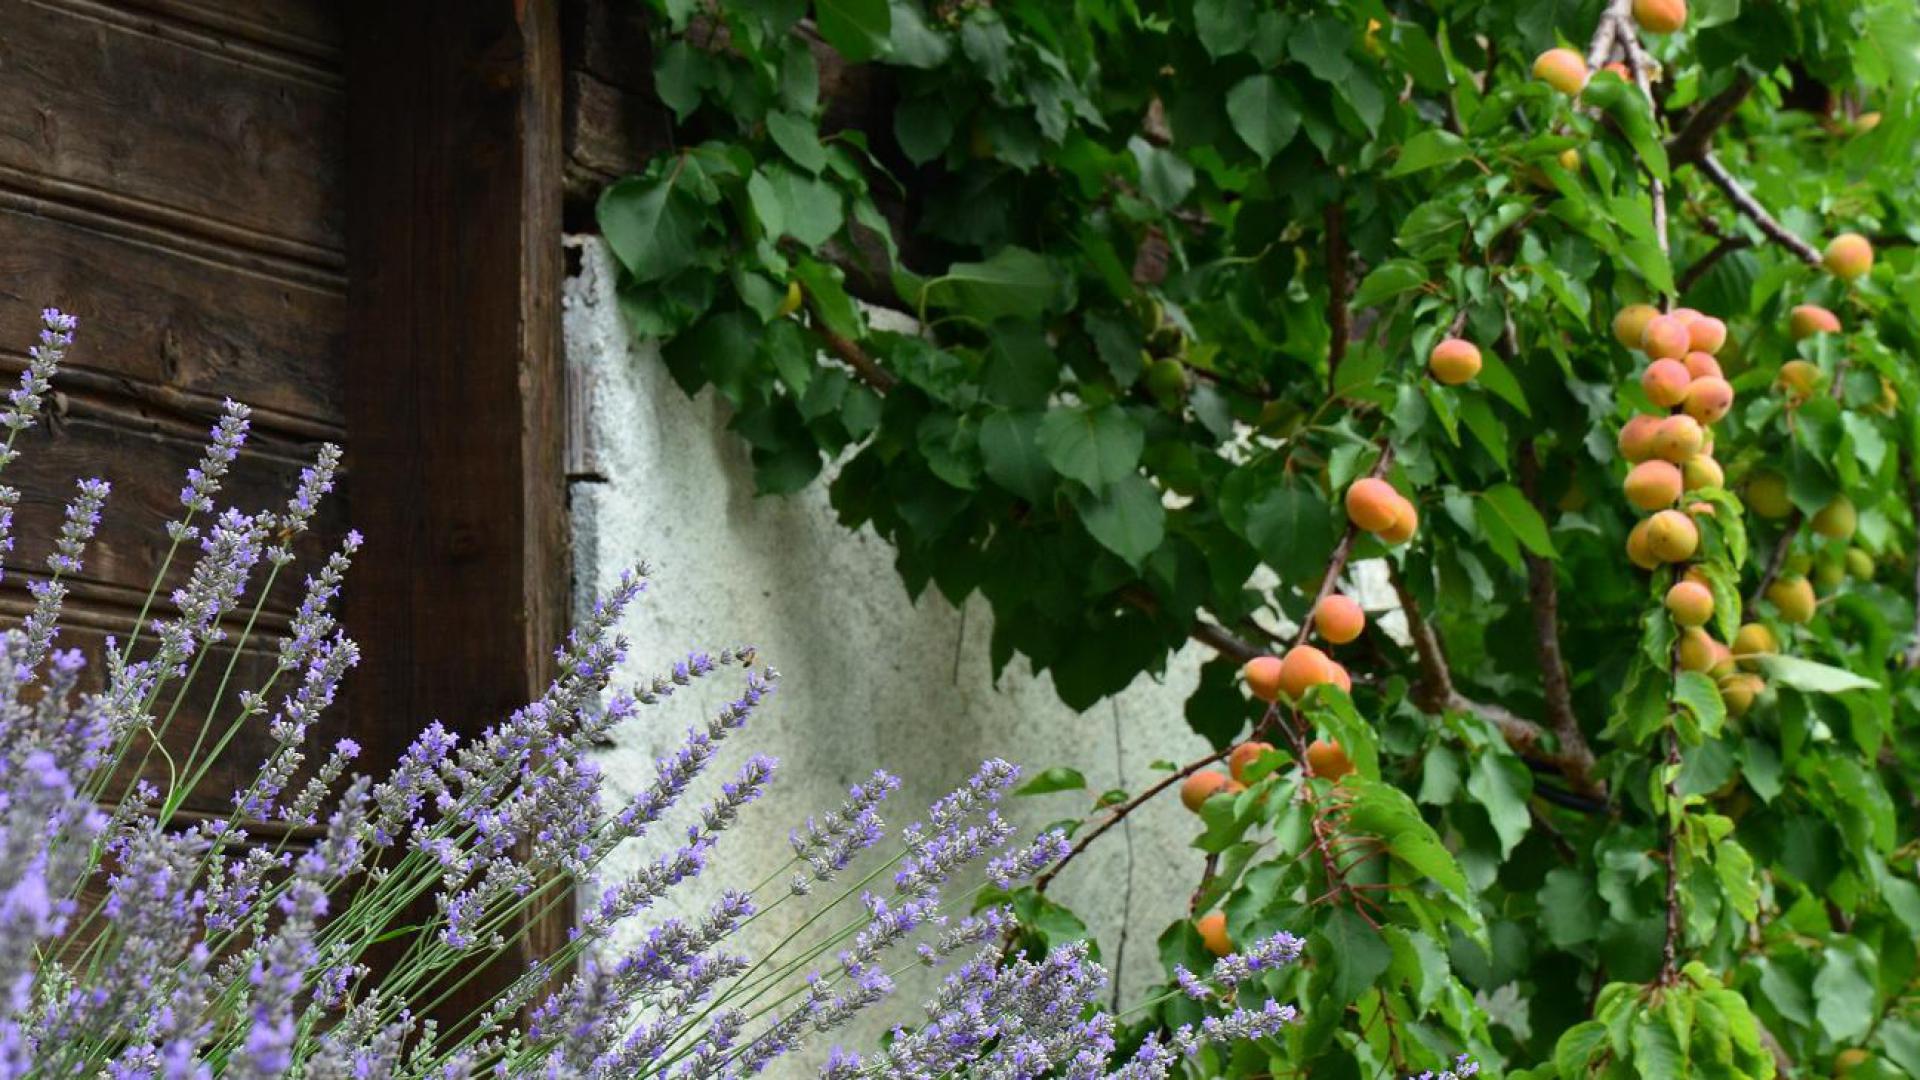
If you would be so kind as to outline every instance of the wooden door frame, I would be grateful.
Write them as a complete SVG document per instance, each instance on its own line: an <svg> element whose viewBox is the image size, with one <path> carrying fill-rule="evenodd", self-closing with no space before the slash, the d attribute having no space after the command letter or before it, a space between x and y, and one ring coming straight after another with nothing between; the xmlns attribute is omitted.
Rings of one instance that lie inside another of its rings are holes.
<svg viewBox="0 0 1920 1080"><path fill-rule="evenodd" d="M346 364L350 516L368 539L345 596L345 623L363 646L361 670L350 680L351 712L376 765L392 761L424 724L437 718L465 738L543 692L568 619L570 595L563 443L564 374L559 317L562 272L562 83L558 0L353 0L347 11L348 331ZM562 941L573 916L572 904L530 928L528 947L439 1010L456 1019Z"/></svg>

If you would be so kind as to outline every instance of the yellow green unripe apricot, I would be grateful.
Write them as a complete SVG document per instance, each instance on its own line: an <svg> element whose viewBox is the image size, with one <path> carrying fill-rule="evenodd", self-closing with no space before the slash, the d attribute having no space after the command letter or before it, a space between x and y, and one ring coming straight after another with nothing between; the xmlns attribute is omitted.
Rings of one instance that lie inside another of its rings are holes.
<svg viewBox="0 0 1920 1080"><path fill-rule="evenodd" d="M1169 357L1155 358L1146 368L1145 381L1148 389L1161 402L1171 404L1183 399L1188 391L1188 385L1185 367L1177 360Z"/></svg>
<svg viewBox="0 0 1920 1080"><path fill-rule="evenodd" d="M1618 438L1618 448L1623 458L1634 463L1646 460L1654 456L1654 437L1664 417L1655 415L1643 414L1632 417L1623 425Z"/></svg>
<svg viewBox="0 0 1920 1080"><path fill-rule="evenodd" d="M1789 330L1793 340L1798 341L1822 333L1839 333L1842 329L1839 319L1833 312L1819 305L1804 304L1792 307L1789 318Z"/></svg>
<svg viewBox="0 0 1920 1080"><path fill-rule="evenodd" d="M1357 638L1363 630L1366 621L1364 612L1359 604L1350 597L1335 592L1323 598L1314 606L1313 617L1315 628L1322 638L1334 644L1345 644Z"/></svg>
<svg viewBox="0 0 1920 1080"><path fill-rule="evenodd" d="M1581 165L1581 155L1576 148L1569 147L1560 152L1557 156L1557 162L1561 168L1569 172L1577 172Z"/></svg>
<svg viewBox="0 0 1920 1080"><path fill-rule="evenodd" d="M1665 460L1653 459L1637 463L1628 473L1623 485L1626 498L1636 508L1643 511L1653 511L1671 507L1679 498L1685 486L1680 468Z"/></svg>
<svg viewBox="0 0 1920 1080"><path fill-rule="evenodd" d="M1682 359L1691 349L1691 337L1686 320L1671 314L1655 316L1646 325L1641 346L1642 350L1653 359Z"/></svg>
<svg viewBox="0 0 1920 1080"><path fill-rule="evenodd" d="M1777 653L1778 643L1771 629L1760 623L1746 623L1739 628L1731 645L1733 656L1744 667L1756 667L1751 658Z"/></svg>
<svg viewBox="0 0 1920 1080"><path fill-rule="evenodd" d="M1825 250L1822 261L1827 270L1843 280L1851 281L1865 275L1871 271L1874 259L1873 247L1866 238L1856 233L1845 233L1833 238Z"/></svg>
<svg viewBox="0 0 1920 1080"><path fill-rule="evenodd" d="M1691 380L1686 390L1683 405L1685 413L1703 425L1709 425L1723 418L1730 410L1734 401L1734 389L1724 378L1708 375Z"/></svg>
<svg viewBox="0 0 1920 1080"><path fill-rule="evenodd" d="M1725 480L1723 471L1715 459L1710 455L1702 453L1690 458L1681 466L1684 490L1691 491L1709 488L1724 488Z"/></svg>
<svg viewBox="0 0 1920 1080"><path fill-rule="evenodd" d="M1699 547L1699 529L1688 515L1676 510L1661 510L1649 518L1646 538L1647 550L1654 558L1667 563L1683 562L1692 557Z"/></svg>
<svg viewBox="0 0 1920 1080"><path fill-rule="evenodd" d="M1866 550L1856 547L1849 547L1845 554L1844 563L1847 573L1856 579L1871 580L1875 572L1875 563L1873 558Z"/></svg>
<svg viewBox="0 0 1920 1080"><path fill-rule="evenodd" d="M1765 688L1765 683L1758 675L1747 673L1734 673L1719 679L1718 688L1729 715L1737 718L1747 714Z"/></svg>
<svg viewBox="0 0 1920 1080"><path fill-rule="evenodd" d="M1845 495L1837 497L1819 510L1811 520L1810 525L1814 532L1830 539L1846 540L1852 537L1857 527L1857 513L1854 506Z"/></svg>
<svg viewBox="0 0 1920 1080"><path fill-rule="evenodd" d="M1682 580L1671 587L1665 597L1665 605L1676 623L1684 627L1703 627L1712 617L1714 606L1711 589L1698 581Z"/></svg>
<svg viewBox="0 0 1920 1080"><path fill-rule="evenodd" d="M1692 352L1715 356L1726 343L1728 332L1726 324L1718 318L1703 315L1687 325Z"/></svg>
<svg viewBox="0 0 1920 1080"><path fill-rule="evenodd" d="M1631 304L1617 312L1612 323L1612 332L1619 343L1628 349L1640 349L1643 345L1646 328L1649 322L1660 315L1658 309L1648 304Z"/></svg>
<svg viewBox="0 0 1920 1080"><path fill-rule="evenodd" d="M1817 601L1813 585L1806 577L1796 575L1779 577L1766 589L1766 598L1774 604L1782 621L1794 625L1804 624L1811 621L1816 609Z"/></svg>
<svg viewBox="0 0 1920 1080"><path fill-rule="evenodd" d="M1641 375L1641 385L1649 400L1659 408L1670 408L1679 404L1685 399L1692 376L1683 362L1675 359L1659 359L1651 362Z"/></svg>
<svg viewBox="0 0 1920 1080"><path fill-rule="evenodd" d="M793 314L799 310L804 300L804 294L800 282L796 279L789 281L785 294L777 308L776 317L784 318Z"/></svg>
<svg viewBox="0 0 1920 1080"><path fill-rule="evenodd" d="M1744 491L1745 506L1759 517L1769 519L1783 519L1794 511L1785 477L1777 472L1769 470L1755 473L1748 479Z"/></svg>
<svg viewBox="0 0 1920 1080"><path fill-rule="evenodd" d="M1794 359L1783 363L1777 376L1777 382L1793 396L1800 398L1812 397L1824 377L1817 365L1802 359Z"/></svg>
<svg viewBox="0 0 1920 1080"><path fill-rule="evenodd" d="M1429 355L1429 371L1436 380L1446 385L1457 386L1470 381L1482 369L1482 358L1478 347L1463 339L1450 337L1437 344Z"/></svg>
<svg viewBox="0 0 1920 1080"><path fill-rule="evenodd" d="M1687 6L1685 0L1633 0L1632 11L1636 23L1647 32L1657 34L1668 34L1680 30L1687 21Z"/></svg>
<svg viewBox="0 0 1920 1080"><path fill-rule="evenodd" d="M1642 519L1633 526L1629 533L1626 543L1626 553L1630 561L1637 567L1643 570L1652 570L1661 565L1659 559L1653 555L1648 544L1647 536L1649 529L1650 519Z"/></svg>
<svg viewBox="0 0 1920 1080"><path fill-rule="evenodd" d="M1681 670L1705 673L1712 668L1716 658L1715 641L1700 627L1686 627L1681 632L1677 646L1676 659Z"/></svg>
<svg viewBox="0 0 1920 1080"><path fill-rule="evenodd" d="M1814 561L1812 580L1819 592L1829 593L1841 587L1845 582L1848 576L1843 553L1831 550L1822 552Z"/></svg>
<svg viewBox="0 0 1920 1080"><path fill-rule="evenodd" d="M1584 58L1577 52L1568 48L1553 48L1539 55L1532 67L1532 74L1564 94L1577 95L1585 85L1589 72Z"/></svg>
<svg viewBox="0 0 1920 1080"><path fill-rule="evenodd" d="M1790 576L1795 575L1804 575L1810 572L1812 565L1812 556L1804 551L1793 551L1783 561L1779 573Z"/></svg>
<svg viewBox="0 0 1920 1080"><path fill-rule="evenodd" d="M1705 434L1700 422L1682 413L1662 418L1655 429L1652 442L1654 455L1674 464L1682 464L1702 451L1705 444Z"/></svg>

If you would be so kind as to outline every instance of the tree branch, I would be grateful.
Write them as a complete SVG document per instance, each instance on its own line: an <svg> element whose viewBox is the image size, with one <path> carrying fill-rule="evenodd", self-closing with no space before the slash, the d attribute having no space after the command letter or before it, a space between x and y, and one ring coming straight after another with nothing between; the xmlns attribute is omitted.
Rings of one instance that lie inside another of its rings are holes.
<svg viewBox="0 0 1920 1080"><path fill-rule="evenodd" d="M812 328L825 344L830 352L849 366L866 383L878 393L884 395L897 385L898 379L869 356L859 344L834 332L826 326L816 310Z"/></svg>
<svg viewBox="0 0 1920 1080"><path fill-rule="evenodd" d="M1523 757L1539 761L1561 772L1561 761L1546 749L1549 734L1536 723L1522 718L1500 706L1477 702L1466 697L1456 689L1438 635L1422 615L1419 606L1398 571L1394 569L1390 577L1407 622L1409 635L1414 645L1421 676L1411 695L1416 705L1430 713L1458 711L1479 715L1496 726L1509 746Z"/></svg>
<svg viewBox="0 0 1920 1080"><path fill-rule="evenodd" d="M1567 778L1576 790L1592 794L1599 791L1592 778L1594 759L1574 711L1567 669L1562 652L1558 628L1557 573L1553 562L1530 551L1524 553L1534 634L1535 653L1542 672L1542 689L1548 723L1553 731L1565 764ZM1529 501L1538 507L1538 458L1533 440L1521 444L1519 461L1521 486Z"/></svg>
<svg viewBox="0 0 1920 1080"><path fill-rule="evenodd" d="M1790 514L1760 579L1747 601L1747 608L1755 607L1778 577L1803 520L1801 512L1796 508Z"/></svg>
<svg viewBox="0 0 1920 1080"><path fill-rule="evenodd" d="M1750 93L1754 85L1752 78L1743 70L1737 72L1733 82L1718 94L1697 106L1689 115L1678 132L1665 145L1671 167L1694 163L1703 155L1708 153L1713 133L1727 122L1740 104Z"/></svg>
<svg viewBox="0 0 1920 1080"><path fill-rule="evenodd" d="M1769 213L1726 169L1710 151L1703 151L1693 164L1733 203L1737 210L1749 218L1765 236L1786 248L1805 263L1818 266L1822 260L1820 253L1811 245L1790 231Z"/></svg>
<svg viewBox="0 0 1920 1080"><path fill-rule="evenodd" d="M1685 294L1721 260L1733 253L1754 246L1748 238L1735 236L1723 239L1704 256L1689 266L1676 282L1676 292L1681 295Z"/></svg>
<svg viewBox="0 0 1920 1080"><path fill-rule="evenodd" d="M1188 763L1132 798L1117 806L1094 827L1081 836L1065 855L1037 878L1034 885L1036 893L1044 894L1051 881L1074 859L1088 848L1098 838L1156 795L1196 772L1225 758L1232 748L1228 747Z"/></svg>

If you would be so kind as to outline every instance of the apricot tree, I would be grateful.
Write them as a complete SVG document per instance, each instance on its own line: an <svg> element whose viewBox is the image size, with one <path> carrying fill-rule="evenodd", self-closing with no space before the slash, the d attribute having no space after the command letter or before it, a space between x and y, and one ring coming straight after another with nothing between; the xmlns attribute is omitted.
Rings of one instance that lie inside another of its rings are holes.
<svg viewBox="0 0 1920 1080"><path fill-rule="evenodd" d="M1180 797L1201 816L1193 915L1162 938L1163 960L1195 969L1227 942L1286 928L1307 937L1310 962L1290 973L1305 1015L1280 1046L1244 1045L1202 1067L1231 1075L1373 1076L1440 1067L1460 1049L1525 1076L1920 1076L1919 917L1915 603L1916 187L1906 151L1920 128L1920 18L1910 0L1313 0L1281 6L1249 0L659 0L657 87L688 133L681 149L607 190L599 214L636 332L658 337L680 384L724 396L766 492L797 490L833 461L832 496L845 521L889 538L908 587L992 604L996 664L1022 657L1080 709L1166 665L1190 640L1211 653L1186 715L1217 752L1099 798L1075 839L1077 854L1150 799ZM891 123L865 132L824 126L812 36L879 73ZM1036 940L1083 932L1044 896L1052 873L1015 898ZM1396 602L1363 612L1351 584L1361 564L1384 565ZM1172 992L1151 1009L1136 1037L1205 1006ZM857 298L911 313L916 331L879 330ZM1065 767L1032 786L1034 794L1079 787Z"/></svg>

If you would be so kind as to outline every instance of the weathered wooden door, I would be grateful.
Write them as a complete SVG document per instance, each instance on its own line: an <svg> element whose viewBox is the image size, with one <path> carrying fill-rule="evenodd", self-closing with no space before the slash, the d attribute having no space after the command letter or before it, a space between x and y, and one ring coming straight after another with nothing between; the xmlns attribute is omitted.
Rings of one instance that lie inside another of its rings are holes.
<svg viewBox="0 0 1920 1080"><path fill-rule="evenodd" d="M106 634L126 635L167 548L161 524L182 511L177 495L225 396L253 406L253 435L224 497L248 512L276 504L322 441L345 442L346 248L344 40L341 6L328 0L0 0L0 357L11 374L22 367L43 306L56 305L80 317L80 329L45 422L22 440L23 455L6 476L23 493L0 606L11 615L31 606L24 584L39 574L74 478L98 475L114 485L103 525L69 601L64 643L93 649ZM274 639L299 597L299 575L275 588L235 677L237 686L257 685ZM199 811L224 811L238 777L212 774L187 806ZM346 508L333 501L309 550L337 541ZM204 711L214 679L205 679L188 712ZM167 738L190 740L199 725L182 721ZM177 584L190 560L182 558L168 577ZM244 744L227 761L251 759Z"/></svg>

